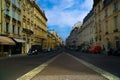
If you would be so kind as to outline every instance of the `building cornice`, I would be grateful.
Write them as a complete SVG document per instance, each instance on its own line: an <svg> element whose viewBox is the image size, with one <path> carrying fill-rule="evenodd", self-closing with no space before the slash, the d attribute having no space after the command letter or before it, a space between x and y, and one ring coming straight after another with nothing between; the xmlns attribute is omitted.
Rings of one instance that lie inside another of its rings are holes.
<svg viewBox="0 0 120 80"><path fill-rule="evenodd" d="M33 2L34 6L41 14L45 19L47 22L48 19L46 17L44 12L38 5L34 0Z"/></svg>

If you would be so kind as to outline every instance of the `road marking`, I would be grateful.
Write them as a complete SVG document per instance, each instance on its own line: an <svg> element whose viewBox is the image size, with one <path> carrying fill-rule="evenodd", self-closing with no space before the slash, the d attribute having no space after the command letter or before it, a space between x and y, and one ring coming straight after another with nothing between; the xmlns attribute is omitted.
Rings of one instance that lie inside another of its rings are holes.
<svg viewBox="0 0 120 80"><path fill-rule="evenodd" d="M120 78L108 72L97 67L91 64L80 59L69 54L66 54L72 57L83 64L90 68L98 73L99 73L106 78L110 80L120 80Z"/></svg>
<svg viewBox="0 0 120 80"><path fill-rule="evenodd" d="M47 64L49 64L55 60L56 58L60 56L61 55L57 55L57 56L53 58L45 63L44 63L41 65L30 71L24 75L16 79L19 80L30 80L31 79L40 72L46 67L49 65Z"/></svg>

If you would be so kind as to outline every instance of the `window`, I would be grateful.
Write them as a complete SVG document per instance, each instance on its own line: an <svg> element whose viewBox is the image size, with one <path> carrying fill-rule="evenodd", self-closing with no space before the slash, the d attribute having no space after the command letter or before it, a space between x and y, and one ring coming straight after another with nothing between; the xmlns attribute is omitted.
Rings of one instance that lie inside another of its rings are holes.
<svg viewBox="0 0 120 80"><path fill-rule="evenodd" d="M114 12L118 10L118 2L116 0L114 3Z"/></svg>
<svg viewBox="0 0 120 80"><path fill-rule="evenodd" d="M106 9L105 12L105 17L109 16L108 15L108 9Z"/></svg>
<svg viewBox="0 0 120 80"><path fill-rule="evenodd" d="M8 14L9 14L9 7L10 6L6 5L5 13Z"/></svg>
<svg viewBox="0 0 120 80"><path fill-rule="evenodd" d="M114 19L114 23L115 29L118 29L118 16L115 16Z"/></svg>
<svg viewBox="0 0 120 80"><path fill-rule="evenodd" d="M106 21L106 28L105 26L106 30L105 28L106 32L105 34L108 34L108 21Z"/></svg>
<svg viewBox="0 0 120 80"><path fill-rule="evenodd" d="M8 33L9 31L9 23L6 23L6 25L5 32Z"/></svg>
<svg viewBox="0 0 120 80"><path fill-rule="evenodd" d="M18 27L18 35L20 35L20 27Z"/></svg>
<svg viewBox="0 0 120 80"><path fill-rule="evenodd" d="M115 37L115 44L117 49L120 49L120 38L119 37Z"/></svg>
<svg viewBox="0 0 120 80"><path fill-rule="evenodd" d="M15 26L13 24L13 33L15 33Z"/></svg>
<svg viewBox="0 0 120 80"><path fill-rule="evenodd" d="M15 18L15 10L12 10L12 18Z"/></svg>
<svg viewBox="0 0 120 80"><path fill-rule="evenodd" d="M103 31L101 29L101 24L99 24L99 32Z"/></svg>
<svg viewBox="0 0 120 80"><path fill-rule="evenodd" d="M15 34L18 34L18 27L16 25L15 30Z"/></svg>
<svg viewBox="0 0 120 80"><path fill-rule="evenodd" d="M100 12L100 4L98 7L98 12Z"/></svg>

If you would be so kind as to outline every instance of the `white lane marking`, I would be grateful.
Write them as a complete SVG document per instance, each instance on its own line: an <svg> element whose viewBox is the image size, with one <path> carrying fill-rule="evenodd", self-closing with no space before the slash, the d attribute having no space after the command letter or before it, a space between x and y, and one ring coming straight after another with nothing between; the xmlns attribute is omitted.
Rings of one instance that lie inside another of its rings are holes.
<svg viewBox="0 0 120 80"><path fill-rule="evenodd" d="M106 78L110 80L120 80L120 78L108 72L97 67L87 62L85 62L85 61L73 56L69 54L66 54L72 57L83 64L90 68L98 73L99 73Z"/></svg>
<svg viewBox="0 0 120 80"><path fill-rule="evenodd" d="M44 63L41 65L30 71L22 76L16 79L19 80L30 80L31 79L40 72L52 62L58 57L61 55L59 55L55 57L45 63Z"/></svg>

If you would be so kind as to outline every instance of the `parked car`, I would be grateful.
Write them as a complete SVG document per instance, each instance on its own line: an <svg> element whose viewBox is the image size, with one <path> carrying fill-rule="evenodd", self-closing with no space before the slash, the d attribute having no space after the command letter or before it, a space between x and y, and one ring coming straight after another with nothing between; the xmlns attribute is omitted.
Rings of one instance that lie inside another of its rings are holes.
<svg viewBox="0 0 120 80"><path fill-rule="evenodd" d="M118 49L114 51L114 55L116 56L120 56L120 49Z"/></svg>
<svg viewBox="0 0 120 80"><path fill-rule="evenodd" d="M93 53L100 53L101 49L101 46L93 46L87 50L90 52Z"/></svg>
<svg viewBox="0 0 120 80"><path fill-rule="evenodd" d="M120 56L120 49L117 49L115 50L111 48L107 51L107 55L110 56L111 55L116 56Z"/></svg>
<svg viewBox="0 0 120 80"><path fill-rule="evenodd" d="M32 46L28 52L28 55L35 55L40 53L41 51L41 45L32 45Z"/></svg>

